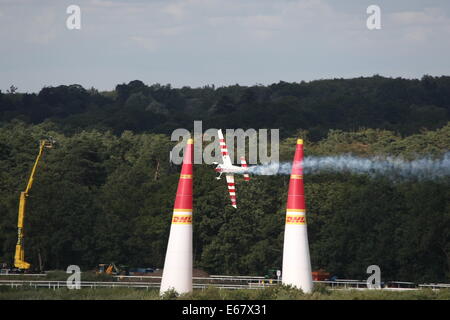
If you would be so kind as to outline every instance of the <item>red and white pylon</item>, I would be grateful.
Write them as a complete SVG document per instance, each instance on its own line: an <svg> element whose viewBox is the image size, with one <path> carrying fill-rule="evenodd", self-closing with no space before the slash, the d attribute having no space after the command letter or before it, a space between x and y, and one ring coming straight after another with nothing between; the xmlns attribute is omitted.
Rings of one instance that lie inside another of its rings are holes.
<svg viewBox="0 0 450 320"><path fill-rule="evenodd" d="M193 261L192 238L192 223L193 201L193 139L189 139L185 148L182 168L179 181L174 207L168 244L161 283L160 292L162 294L168 290L173 289L178 293L186 293L192 291L192 277Z"/></svg>
<svg viewBox="0 0 450 320"><path fill-rule="evenodd" d="M282 278L282 284L291 285L303 290L303 292L308 293L312 291L313 287L307 230L305 202L303 178L303 140L298 139L290 179L287 204L285 227L283 255Z"/></svg>

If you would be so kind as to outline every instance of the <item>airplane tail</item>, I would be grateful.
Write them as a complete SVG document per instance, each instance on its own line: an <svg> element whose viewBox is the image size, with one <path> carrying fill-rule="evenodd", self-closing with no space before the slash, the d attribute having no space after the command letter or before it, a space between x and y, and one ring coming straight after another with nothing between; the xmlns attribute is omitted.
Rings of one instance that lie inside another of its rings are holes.
<svg viewBox="0 0 450 320"><path fill-rule="evenodd" d="M241 162L241 166L244 168L248 168L248 165L247 164L244 156L241 156L240 160ZM249 174L243 174L245 182L246 181L250 181L250 177Z"/></svg>

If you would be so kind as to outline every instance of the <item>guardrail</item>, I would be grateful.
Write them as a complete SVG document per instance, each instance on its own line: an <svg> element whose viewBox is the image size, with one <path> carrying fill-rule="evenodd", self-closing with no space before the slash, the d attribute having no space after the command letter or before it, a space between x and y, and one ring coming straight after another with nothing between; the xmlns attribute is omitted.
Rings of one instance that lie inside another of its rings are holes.
<svg viewBox="0 0 450 320"><path fill-rule="evenodd" d="M193 277L193 282L202 282L211 283L228 282L235 283L239 282L244 283L262 283L277 282L282 280L270 279L266 279L263 277L241 276L212 276L208 277ZM151 281L154 280L161 280L162 276L134 276L119 275L113 277L119 281L121 281L124 279L132 279L144 281L145 280Z"/></svg>
<svg viewBox="0 0 450 320"><path fill-rule="evenodd" d="M419 288L423 288L440 289L450 289L450 284L419 284L418 286Z"/></svg>
<svg viewBox="0 0 450 320"><path fill-rule="evenodd" d="M232 283L218 282L211 282L205 281L205 279L214 280L218 278L193 277L193 288L198 289L205 289L212 286L221 289L260 289L276 285L281 281L273 280L271 284L267 279L255 278L251 278L252 281L247 281L241 284L234 282L236 279L225 277ZM156 281L103 281L81 281L79 285L83 288L119 288L123 287L130 288L142 288L147 289L160 287L161 276L125 276L129 278L151 278ZM25 286L35 288L46 288L54 290L67 287L67 281L29 280L0 280L0 286L8 286L12 288L24 287ZM368 288L366 282L360 281L342 281L312 281L316 284L324 284L328 286L333 290L346 289L350 289L363 290ZM418 290L426 288L430 288L434 290L445 289L450 289L450 284L421 284L416 288L384 288L381 290L393 290L397 291L404 290ZM239 281L244 280L240 277ZM249 279L247 276L245 279Z"/></svg>
<svg viewBox="0 0 450 320"><path fill-rule="evenodd" d="M46 274L35 274L19 273L11 273L7 272L5 273L0 273L0 276L18 276L35 277L45 277L48 275Z"/></svg>
<svg viewBox="0 0 450 320"><path fill-rule="evenodd" d="M215 275L208 277L193 277L193 282L199 284L223 284L227 282L235 284L239 282L246 287L263 287L267 286L274 285L281 283L281 280L275 279L265 279L264 277L254 276L221 276ZM353 280L337 280L335 281L312 281L315 283L319 283L323 284L328 285L333 288L367 288L367 283L363 281ZM124 279L155 280L161 280L162 276L114 276L117 280L121 281Z"/></svg>
<svg viewBox="0 0 450 320"><path fill-rule="evenodd" d="M354 289L358 289L362 288L367 289L367 282L355 280L337 280L335 281L313 281L313 283L318 284L322 284L329 285L332 289L337 288L342 288L347 289L349 288Z"/></svg>
<svg viewBox="0 0 450 320"><path fill-rule="evenodd" d="M26 286L36 288L47 288L56 290L62 288L67 288L67 281L40 281L18 280L0 280L0 286L8 286L14 288ZM161 285L158 283L134 282L99 282L81 281L80 286L84 288L92 288L92 289L104 287L113 288L119 287L138 288L145 288L158 287Z"/></svg>
<svg viewBox="0 0 450 320"><path fill-rule="evenodd" d="M246 279L250 279L254 280L265 279L265 277L261 276L241 276L223 275L210 275L209 278L220 279L229 279L233 280Z"/></svg>
<svg viewBox="0 0 450 320"><path fill-rule="evenodd" d="M159 282L151 283L153 282L94 282L80 281L80 288L89 288L93 289L102 288L139 288L148 289L161 287ZM56 289L67 288L67 281L39 281L17 280L0 280L0 286L7 286L13 288L25 287L38 288L46 288L56 290ZM250 286L246 285L228 284L217 284L213 286L222 289L260 289L266 287L263 285L254 285ZM192 288L199 289L205 289L211 286L211 284L194 283Z"/></svg>

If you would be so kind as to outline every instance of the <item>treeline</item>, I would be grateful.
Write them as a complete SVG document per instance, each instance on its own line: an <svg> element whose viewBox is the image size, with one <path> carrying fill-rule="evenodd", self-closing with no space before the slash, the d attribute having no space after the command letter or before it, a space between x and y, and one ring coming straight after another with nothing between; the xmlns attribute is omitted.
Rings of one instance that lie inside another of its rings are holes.
<svg viewBox="0 0 450 320"><path fill-rule="evenodd" d="M44 269L63 269L72 264L80 265L83 270L92 269L99 263L113 262L130 266L163 267L173 205L180 167L170 164L168 154L174 145L169 136L152 132L162 130L163 122L151 127L132 128L148 132L138 133L124 130L129 126L117 127L121 114L125 123L142 112L138 107L125 108L131 97L147 99L151 95L162 109L178 108L188 119L176 119L176 114L149 112L174 122L173 127L181 127L195 117L205 100L200 100L198 109L188 114L185 106L176 102L183 92L197 92L193 89L158 88L167 95L156 98L152 87L145 87L146 92L129 92L130 84L116 88L117 97L106 97L96 92L87 92L86 105L78 113L64 111L68 104L61 102L60 113L38 124L28 123L42 121L31 117L32 112L8 117L23 119L9 121L0 128L0 262L12 263L17 232L16 227L19 192L24 189L41 138L51 136L57 141L57 147L47 151L40 166L28 201L26 221L26 259L36 267L42 264ZM450 275L450 184L448 177L439 180L393 182L386 177L371 178L361 175L326 173L305 176L309 237L313 269L322 268L341 278L367 278L366 267L373 264L380 265L383 280L399 280L423 282L448 282ZM230 206L225 182L214 180L215 172L211 166L196 165L194 179L194 266L216 274L243 274L264 275L268 269L281 267L286 196L289 176L259 176L246 183L237 177L238 211ZM319 141L314 128L302 131L306 155L325 155L351 153L367 156L389 154L411 158L422 155L442 156L450 148L450 122L440 129L425 131L404 137L397 132L375 129L352 131L331 130ZM278 84L275 91L281 96L281 87L288 91L303 88L329 97L334 81L325 81L314 84ZM425 79L418 81L375 79L356 79L348 83L390 82L420 87L427 93L426 81L434 81L438 89L446 79ZM291 161L298 133L282 139L280 147L281 160ZM263 113L254 111L226 121L238 120L230 129L243 125L253 114L256 123L248 123L257 128L265 125ZM27 97L41 101L41 93L53 89L43 89L39 95L4 95L2 99L22 101ZM304 119L292 117L292 122L286 121L287 130L305 129L299 124ZM204 88L197 91L202 93L212 101L220 89ZM273 88L235 88L230 90L272 92ZM430 95L435 109L444 112L436 97ZM399 121L396 128L405 133L410 122L403 124ZM172 105L160 103L164 99L174 99ZM298 99L291 95L289 99L309 100L299 94ZM275 128L278 120L274 119L269 128ZM258 105L258 99L252 98L249 103ZM68 98L62 95L53 101ZM344 85L351 92L352 85ZM287 109L296 105L287 103ZM395 123L383 120L385 125ZM311 89L316 85L324 89ZM3 110L3 118L9 113ZM218 128L220 121L212 126ZM345 84L342 79L335 82ZM95 106L91 102L97 98Z"/></svg>
<svg viewBox="0 0 450 320"><path fill-rule="evenodd" d="M375 128L388 130L404 135L418 133L422 129L434 130L443 126L450 120L450 76L437 77L425 76L419 80L396 79L375 76L366 78L324 80L298 83L281 82L267 86L239 86L191 88L173 88L169 85L154 84L149 86L138 80L116 86L115 90L110 92L98 92L95 88L87 89L77 85L46 87L36 94L0 94L0 123L17 119L33 125L50 120L59 131L68 134L76 133L83 129L94 129L120 134L125 131L169 134L176 128L192 129L194 120L203 120L205 127L238 128L281 128L283 137L293 136L298 129L308 130L311 141L317 141L327 136L329 129L339 129L345 131L354 131L364 128Z"/></svg>

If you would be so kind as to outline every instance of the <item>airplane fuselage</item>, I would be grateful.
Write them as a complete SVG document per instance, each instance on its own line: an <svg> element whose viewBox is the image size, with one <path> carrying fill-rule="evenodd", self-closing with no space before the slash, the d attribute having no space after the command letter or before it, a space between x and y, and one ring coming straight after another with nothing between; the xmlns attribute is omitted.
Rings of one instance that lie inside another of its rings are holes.
<svg viewBox="0 0 450 320"><path fill-rule="evenodd" d="M235 185L234 174L242 174L245 181L249 181L250 179L248 172L248 167L244 156L241 157L241 166L234 166L229 155L228 151L222 131L219 128L218 135L222 158L222 163L220 164L216 162L212 163L217 165L215 169L219 174L215 179L221 179L222 174L225 173L227 184L228 189L232 207L237 208L236 195L236 189Z"/></svg>
<svg viewBox="0 0 450 320"><path fill-rule="evenodd" d="M221 164L219 164L215 169L216 172L223 173L240 173L240 174L245 172L249 169L247 168L246 168L235 166L224 166Z"/></svg>

